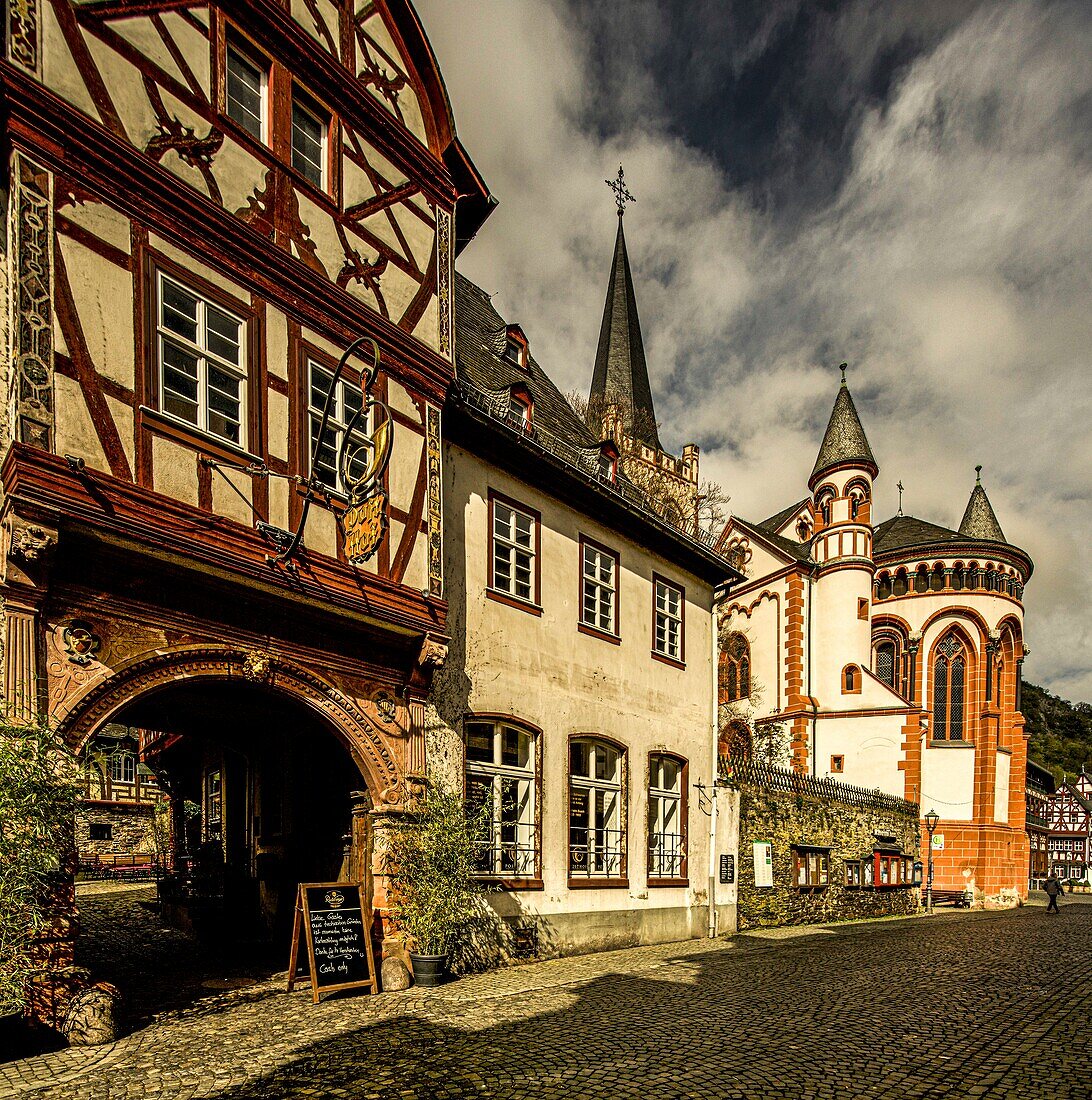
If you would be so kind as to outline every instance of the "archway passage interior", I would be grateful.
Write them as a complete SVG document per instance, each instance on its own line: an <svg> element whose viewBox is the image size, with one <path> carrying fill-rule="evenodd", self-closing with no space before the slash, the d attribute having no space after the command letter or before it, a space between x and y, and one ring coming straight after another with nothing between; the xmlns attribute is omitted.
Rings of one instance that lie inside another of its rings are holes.
<svg viewBox="0 0 1092 1100"><path fill-rule="evenodd" d="M351 792L366 790L365 778L331 726L300 701L270 688L245 682L193 678L152 691L127 705L113 720L145 731L145 760L170 792L174 871L160 887L163 916L209 942L267 944L276 952L287 951L297 886L300 882L333 881L342 873L351 826Z"/></svg>

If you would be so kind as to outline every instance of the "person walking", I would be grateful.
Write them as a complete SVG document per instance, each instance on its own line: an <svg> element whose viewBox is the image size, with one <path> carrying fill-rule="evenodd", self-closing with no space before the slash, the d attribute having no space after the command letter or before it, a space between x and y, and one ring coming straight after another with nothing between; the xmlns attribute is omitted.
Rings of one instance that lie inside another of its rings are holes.
<svg viewBox="0 0 1092 1100"><path fill-rule="evenodd" d="M1059 909L1057 901L1059 894L1064 893L1064 889L1063 884L1053 872L1043 883L1043 889L1047 893L1049 901L1048 902L1047 913L1053 912L1059 914Z"/></svg>

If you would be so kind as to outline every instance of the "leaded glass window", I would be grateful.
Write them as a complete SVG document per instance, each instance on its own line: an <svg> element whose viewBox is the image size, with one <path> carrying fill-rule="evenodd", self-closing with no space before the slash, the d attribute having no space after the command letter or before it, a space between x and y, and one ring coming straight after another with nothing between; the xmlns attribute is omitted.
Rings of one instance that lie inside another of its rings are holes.
<svg viewBox="0 0 1092 1100"><path fill-rule="evenodd" d="M932 739L937 740L966 740L966 700L968 659L964 645L952 634L940 641L935 651L933 674L933 726Z"/></svg>
<svg viewBox="0 0 1092 1100"><path fill-rule="evenodd" d="M734 631L729 635L724 653L721 660L723 677L722 688L722 701L729 703L748 698L750 694L750 654L748 638L740 632Z"/></svg>
<svg viewBox="0 0 1092 1100"><path fill-rule="evenodd" d="M877 645L875 653L875 671L877 678L892 688L896 690L896 649L894 641L886 641Z"/></svg>

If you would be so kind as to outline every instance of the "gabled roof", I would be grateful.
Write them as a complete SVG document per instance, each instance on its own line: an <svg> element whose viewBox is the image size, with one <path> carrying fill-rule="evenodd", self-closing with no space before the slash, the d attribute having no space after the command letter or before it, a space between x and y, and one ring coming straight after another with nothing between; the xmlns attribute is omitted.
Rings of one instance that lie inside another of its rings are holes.
<svg viewBox="0 0 1092 1100"><path fill-rule="evenodd" d="M960 534L971 538L1002 542L1006 540L987 495L981 484L981 465L976 470L977 478L959 528Z"/></svg>
<svg viewBox="0 0 1092 1100"><path fill-rule="evenodd" d="M793 505L762 521L757 525L765 530L776 533L795 515L808 503L810 498L805 497Z"/></svg>
<svg viewBox="0 0 1092 1100"><path fill-rule="evenodd" d="M620 405L625 432L657 450L661 450L632 278L623 230L623 219L619 215L615 251L607 292L589 399L589 416L598 418L607 403L616 402Z"/></svg>
<svg viewBox="0 0 1092 1100"><path fill-rule="evenodd" d="M1066 782L1055 794L1065 793L1071 795L1084 810L1087 813L1092 814L1092 802L1081 793L1074 783L1070 782Z"/></svg>
<svg viewBox="0 0 1092 1100"><path fill-rule="evenodd" d="M742 527L768 544L774 549L793 561L806 562L810 561L810 542L800 543L775 533L764 524L755 524L745 520L738 516L732 516L732 522Z"/></svg>
<svg viewBox="0 0 1092 1100"><path fill-rule="evenodd" d="M905 550L930 548L943 552L948 545L952 548L951 552L976 554L982 556L994 556L1001 550L1013 555L1026 565L1025 580L1031 577L1033 563L1025 552L1009 543L996 540L984 540L925 521L912 516L895 516L877 525L874 530L873 541L873 557L878 558Z"/></svg>
<svg viewBox="0 0 1092 1100"><path fill-rule="evenodd" d="M843 377L821 446L809 482L809 488L813 488L822 475L836 467L848 464L859 464L869 469L874 477L878 472L878 468L847 385Z"/></svg>

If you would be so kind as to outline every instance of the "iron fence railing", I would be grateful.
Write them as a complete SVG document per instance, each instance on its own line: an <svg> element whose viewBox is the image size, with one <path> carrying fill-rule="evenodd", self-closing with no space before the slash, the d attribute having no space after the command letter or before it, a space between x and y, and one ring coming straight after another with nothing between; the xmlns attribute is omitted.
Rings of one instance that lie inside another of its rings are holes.
<svg viewBox="0 0 1092 1100"><path fill-rule="evenodd" d="M734 760L730 765L727 756L721 756L719 769L721 777L737 786L749 785L826 801L833 801L859 808L885 811L916 817L920 814L918 804L881 791L852 786L829 777L820 778L798 773L755 761L739 762Z"/></svg>
<svg viewBox="0 0 1092 1100"><path fill-rule="evenodd" d="M622 832L618 829L570 827L569 872L571 877L619 877L622 869Z"/></svg>

